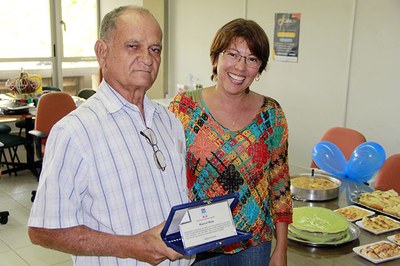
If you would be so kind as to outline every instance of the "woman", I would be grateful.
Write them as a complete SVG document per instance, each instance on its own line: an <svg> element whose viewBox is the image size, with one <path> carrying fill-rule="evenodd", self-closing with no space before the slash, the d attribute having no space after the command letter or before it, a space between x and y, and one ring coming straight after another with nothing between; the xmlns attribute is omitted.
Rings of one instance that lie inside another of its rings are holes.
<svg viewBox="0 0 400 266"><path fill-rule="evenodd" d="M238 229L252 233L252 239L197 255L196 265L286 265L287 235L288 225L292 220L292 204L290 193L287 151L288 147L288 129L284 114L279 104L273 99L250 91L250 86L254 80L258 80L268 61L269 55L269 41L263 29L254 21L242 19L235 19L222 27L217 33L211 46L210 55L213 69L211 79L216 82L214 86L190 92L179 94L174 98L169 107L184 124L187 147L187 173L189 193L191 200L211 198L235 192L239 194L239 201L233 210L234 221ZM270 260L271 242L274 233L276 238L275 248Z"/></svg>

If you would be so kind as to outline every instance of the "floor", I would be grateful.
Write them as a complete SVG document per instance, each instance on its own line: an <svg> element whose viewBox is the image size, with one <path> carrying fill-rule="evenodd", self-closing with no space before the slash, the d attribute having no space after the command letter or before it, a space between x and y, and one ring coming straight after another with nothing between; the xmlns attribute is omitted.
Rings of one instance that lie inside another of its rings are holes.
<svg viewBox="0 0 400 266"><path fill-rule="evenodd" d="M9 211L10 215L7 224L0 224L0 266L24 266L28 265L37 266L48 266L52 265L63 266L69 266L73 265L70 255L38 246L31 243L27 233L27 223L31 206L32 206L31 197L31 191L37 188L37 179L33 176L29 170L18 172L17 176L2 175L0 178L0 211Z"/></svg>

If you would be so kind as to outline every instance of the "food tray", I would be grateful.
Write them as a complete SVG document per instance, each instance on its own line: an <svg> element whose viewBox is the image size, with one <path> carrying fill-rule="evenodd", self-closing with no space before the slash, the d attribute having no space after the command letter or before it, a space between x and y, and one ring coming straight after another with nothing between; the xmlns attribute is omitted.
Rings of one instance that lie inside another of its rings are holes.
<svg viewBox="0 0 400 266"><path fill-rule="evenodd" d="M358 199L362 193L367 193L370 191L353 191L355 192L351 193L349 197L351 202L360 206L371 210L376 212L380 214L383 214L392 218L398 221L400 220L400 217L393 215L383 211L366 205L361 203L359 203Z"/></svg>
<svg viewBox="0 0 400 266"><path fill-rule="evenodd" d="M317 247L331 247L343 245L347 243L351 242L359 238L360 234L360 229L355 225L351 223L349 223L349 230L350 238L345 240L346 241L341 240L333 242L323 243L315 243L294 237L289 231L288 235L288 239L294 242L308 246Z"/></svg>
<svg viewBox="0 0 400 266"><path fill-rule="evenodd" d="M398 245L400 245L400 242L396 242L395 239L395 235L391 235L387 237L388 240Z"/></svg>
<svg viewBox="0 0 400 266"><path fill-rule="evenodd" d="M377 235L381 234L398 230L400 230L400 227L394 228L389 229L381 231L376 231L368 228L364 226L362 220L358 221L355 224L363 229L372 233L376 235ZM396 220L389 217L385 217L399 224L400 226L400 223Z"/></svg>
<svg viewBox="0 0 400 266"><path fill-rule="evenodd" d="M354 222L361 219L365 217L367 217L371 216L375 214L375 212L368 209L364 208L354 205L349 205L351 206L344 207L334 210L336 213L339 210L354 208L367 212L367 214L363 216L356 217L355 219L349 219L346 217L348 221L353 222Z"/></svg>
<svg viewBox="0 0 400 266"><path fill-rule="evenodd" d="M376 264L400 258L400 255L393 256L393 257L378 259L374 259L369 257L369 256L362 254L361 253L361 249L365 248L366 247L371 246L377 243L385 242L386 243L391 243L387 241L379 241L377 242L376 242L360 246L356 247L353 248L353 251L358 255L370 261L371 262Z"/></svg>

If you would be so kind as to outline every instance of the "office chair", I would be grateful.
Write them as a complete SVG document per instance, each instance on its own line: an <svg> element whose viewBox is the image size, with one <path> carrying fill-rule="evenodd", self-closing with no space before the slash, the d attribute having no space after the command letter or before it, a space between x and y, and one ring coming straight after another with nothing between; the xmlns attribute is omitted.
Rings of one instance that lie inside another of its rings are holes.
<svg viewBox="0 0 400 266"><path fill-rule="evenodd" d="M1 211L0 214L0 224L7 224L8 220L9 212L7 211Z"/></svg>
<svg viewBox="0 0 400 266"><path fill-rule="evenodd" d="M6 224L8 221L9 212L7 211L0 211L0 224ZM0 177L1 175L1 167L0 169ZM2 146L1 142L0 144L0 148Z"/></svg>
<svg viewBox="0 0 400 266"><path fill-rule="evenodd" d="M28 128L27 132L24 133L26 133L33 129L34 127L34 123L31 119L30 122L30 123L27 128L26 124L27 123L25 119L22 119L17 121L16 120L15 125L18 129L19 127L19 136L22 136L23 129ZM50 86L43 86L42 89L43 93L55 92L59 92L61 91L58 87Z"/></svg>
<svg viewBox="0 0 400 266"><path fill-rule="evenodd" d="M378 171L374 188L376 189L374 190L380 190L384 191L388 190L393 189L398 193L400 194L400 154L394 154L390 156L384 161L384 162L380 170Z"/></svg>
<svg viewBox="0 0 400 266"><path fill-rule="evenodd" d="M17 121L16 120L15 125L18 129L19 127L19 132L18 136L22 136L23 129L25 129L27 124L25 123L27 123L25 119L22 119ZM28 131L32 129L33 129L34 125L34 123L31 119L29 124Z"/></svg>
<svg viewBox="0 0 400 266"><path fill-rule="evenodd" d="M13 172L17 175L17 168L16 163L21 163L20 159L19 159L17 151L18 147L22 145L26 146L26 139L20 136L17 136L9 133L12 131L10 126L4 124L0 124L0 160L1 164L6 165L7 171L9 175ZM9 157L8 159L5 151L6 151L7 149Z"/></svg>
<svg viewBox="0 0 400 266"><path fill-rule="evenodd" d="M323 135L320 141L327 141L331 142L337 146L342 152L347 160L349 160L354 149L358 146L367 141L363 134L353 129L342 127L334 127L327 130ZM318 168L318 167L313 160L310 168Z"/></svg>
<svg viewBox="0 0 400 266"><path fill-rule="evenodd" d="M53 93L49 93L42 95L39 101L36 113L35 124L35 128L28 133L33 135L36 154L40 162L42 162L45 150L46 141L51 129L58 121L76 108L76 105L71 95L67 93L63 92L55 92ZM32 191L32 196L31 201L33 202L37 191ZM39 173L41 172L41 164L40 166Z"/></svg>
<svg viewBox="0 0 400 266"><path fill-rule="evenodd" d="M96 91L92 89L86 88L79 90L76 96L81 97L79 98L87 99L89 98L96 93Z"/></svg>
<svg viewBox="0 0 400 266"><path fill-rule="evenodd" d="M53 86L43 86L42 89L43 93L54 92L61 92L61 89L57 87Z"/></svg>

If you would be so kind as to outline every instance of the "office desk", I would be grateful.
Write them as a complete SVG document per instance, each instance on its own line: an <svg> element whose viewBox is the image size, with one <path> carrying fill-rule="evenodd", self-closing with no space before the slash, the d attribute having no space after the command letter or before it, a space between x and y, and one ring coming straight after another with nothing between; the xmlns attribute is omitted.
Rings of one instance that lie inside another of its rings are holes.
<svg viewBox="0 0 400 266"><path fill-rule="evenodd" d="M25 137L26 139L26 162L22 163L15 163L17 167L17 171L28 169L38 178L39 174L37 170L35 159L34 148L33 136L27 133ZM26 123L24 124L26 125L25 132L29 131L28 125L30 125L35 117L34 115L29 113L30 114L9 115L5 115L1 114L0 117L0 123L10 123L15 122L21 119L25 119ZM2 172L4 174L8 173L8 169Z"/></svg>
<svg viewBox="0 0 400 266"><path fill-rule="evenodd" d="M360 228L361 233L359 239L343 245L335 247L313 247L302 245L288 239L288 265L293 266L336 265L345 266L349 265L354 266L376 265L354 253L352 249L358 246L368 244L382 240L387 240L387 236L392 235L400 231L393 231L379 235L375 235ZM333 200L318 202L308 202L293 200L293 207L306 206L315 206L328 208L333 210L342 207L352 205L349 196L350 193L356 190L360 190L371 191L372 189L365 185L342 180L342 185L339 190L339 197ZM310 169L291 166L290 171L292 176L297 174L306 173L311 173ZM400 259L397 259L379 264L384 266L399 265L400 263Z"/></svg>

